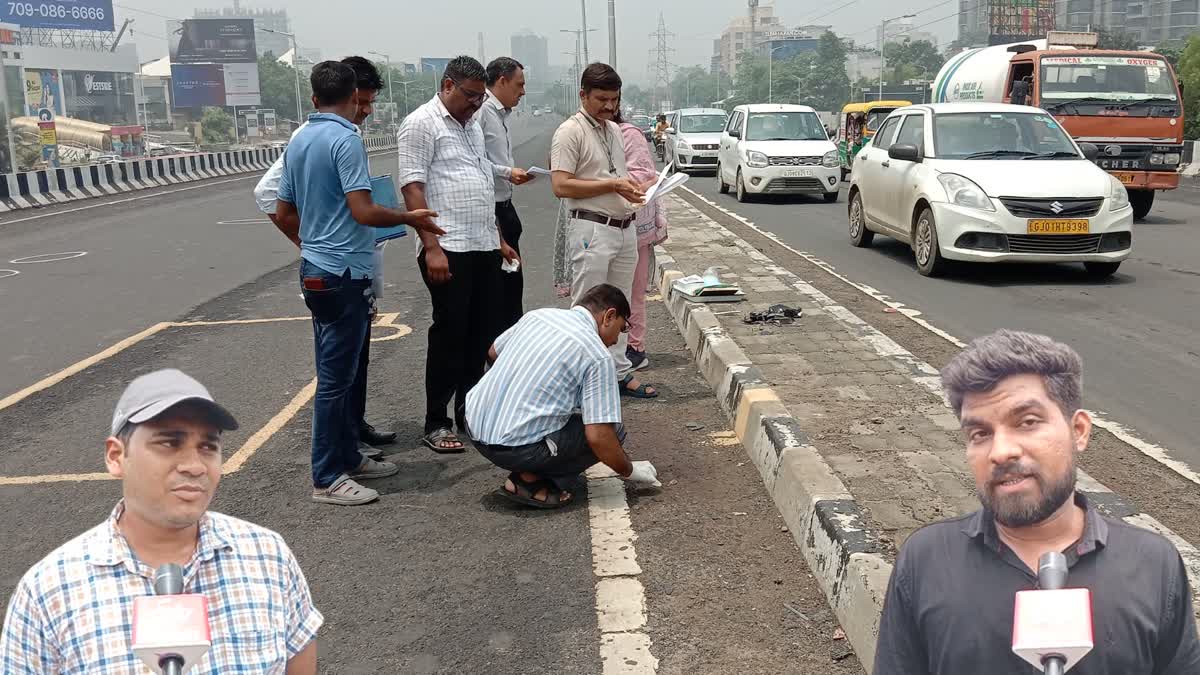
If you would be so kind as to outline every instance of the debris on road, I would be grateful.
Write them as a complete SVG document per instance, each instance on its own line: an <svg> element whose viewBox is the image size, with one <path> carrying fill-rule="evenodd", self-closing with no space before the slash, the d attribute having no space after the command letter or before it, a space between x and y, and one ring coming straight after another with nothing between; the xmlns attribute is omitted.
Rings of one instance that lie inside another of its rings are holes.
<svg viewBox="0 0 1200 675"><path fill-rule="evenodd" d="M806 622L811 623L812 621L809 617L799 610L788 603L784 603L784 607L791 612Z"/></svg>
<svg viewBox="0 0 1200 675"><path fill-rule="evenodd" d="M746 324L769 323L780 326L793 324L796 320L802 316L802 309L795 308L780 304L774 304L764 311L756 312L752 312L743 319Z"/></svg>

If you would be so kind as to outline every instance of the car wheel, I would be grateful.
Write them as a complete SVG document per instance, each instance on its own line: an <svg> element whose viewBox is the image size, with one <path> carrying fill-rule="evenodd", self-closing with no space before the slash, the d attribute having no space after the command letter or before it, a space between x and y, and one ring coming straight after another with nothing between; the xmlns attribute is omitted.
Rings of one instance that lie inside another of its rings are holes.
<svg viewBox="0 0 1200 675"><path fill-rule="evenodd" d="M913 248L915 253L918 271L923 276L934 277L942 275L946 270L948 264L941 254L934 217L931 209L927 207L921 211L914 229Z"/></svg>
<svg viewBox="0 0 1200 675"><path fill-rule="evenodd" d="M719 194L727 194L729 191L729 186L724 182L720 165L718 163L716 171L716 181Z"/></svg>
<svg viewBox="0 0 1200 675"><path fill-rule="evenodd" d="M736 200L742 203L746 203L750 201L750 195L746 190L743 177L741 171L739 169L735 180L736 188Z"/></svg>
<svg viewBox="0 0 1200 675"><path fill-rule="evenodd" d="M1144 219L1150 211L1154 202L1155 194L1154 190L1129 190L1128 193L1132 208L1134 219L1139 221Z"/></svg>
<svg viewBox="0 0 1200 675"><path fill-rule="evenodd" d="M1110 277L1117 272L1121 264L1120 262L1085 262L1084 265L1088 277L1095 279L1102 279Z"/></svg>
<svg viewBox="0 0 1200 675"><path fill-rule="evenodd" d="M825 203L835 203L838 201L840 193L836 191L834 192L828 192L823 195Z"/></svg>
<svg viewBox="0 0 1200 675"><path fill-rule="evenodd" d="M867 228L863 208L861 193L855 192L851 198L849 209L849 232L851 244L856 247L865 248L871 246L875 233Z"/></svg>

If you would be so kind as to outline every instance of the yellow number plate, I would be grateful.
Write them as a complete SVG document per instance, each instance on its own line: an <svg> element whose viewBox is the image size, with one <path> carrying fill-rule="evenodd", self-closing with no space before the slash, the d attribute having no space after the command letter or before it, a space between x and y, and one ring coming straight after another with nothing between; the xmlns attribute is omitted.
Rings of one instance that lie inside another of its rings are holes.
<svg viewBox="0 0 1200 675"><path fill-rule="evenodd" d="M1089 234L1089 221L1085 219L1063 219L1061 220L1029 220L1027 227L1028 234Z"/></svg>
<svg viewBox="0 0 1200 675"><path fill-rule="evenodd" d="M1135 180L1135 175L1132 173L1114 173L1113 175L1123 184L1128 185L1133 184Z"/></svg>

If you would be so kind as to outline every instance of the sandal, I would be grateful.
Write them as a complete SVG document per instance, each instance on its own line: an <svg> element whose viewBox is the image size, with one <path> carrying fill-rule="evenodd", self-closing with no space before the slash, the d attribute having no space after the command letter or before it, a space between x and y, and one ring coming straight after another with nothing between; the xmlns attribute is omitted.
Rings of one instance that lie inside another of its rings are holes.
<svg viewBox="0 0 1200 675"><path fill-rule="evenodd" d="M466 447L454 432L448 428L442 428L428 434L422 439L424 445L435 452L441 454L458 454L466 451Z"/></svg>
<svg viewBox="0 0 1200 675"><path fill-rule="evenodd" d="M324 489L314 489L312 496L314 502L337 505L354 506L370 503L378 499L380 494L376 491L362 486L344 474L335 483Z"/></svg>
<svg viewBox="0 0 1200 675"><path fill-rule="evenodd" d="M531 482L523 480L517 471L509 474L508 480L512 482L516 492L509 491L505 485L497 489L498 494L517 504L545 510L551 510L565 507L573 502L573 495L559 490L552 482L542 479ZM546 498L542 500L536 499L535 495L544 488L546 492Z"/></svg>
<svg viewBox="0 0 1200 675"><path fill-rule="evenodd" d="M620 382L619 386L621 395L640 399L653 399L658 397L658 391L648 391L653 388L644 383L635 389L629 388L629 384L635 379L632 373L625 376Z"/></svg>

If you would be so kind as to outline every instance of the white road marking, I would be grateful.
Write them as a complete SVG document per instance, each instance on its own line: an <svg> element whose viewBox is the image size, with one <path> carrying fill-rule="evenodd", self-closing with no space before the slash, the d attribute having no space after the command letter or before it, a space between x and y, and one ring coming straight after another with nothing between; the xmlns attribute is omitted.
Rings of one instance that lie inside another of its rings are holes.
<svg viewBox="0 0 1200 675"><path fill-rule="evenodd" d="M82 257L87 255L87 251L71 251L66 252L43 254L23 257L15 259L9 261L10 264L34 264L56 262Z"/></svg>
<svg viewBox="0 0 1200 675"><path fill-rule="evenodd" d="M871 286L853 281L837 271L834 266L807 252L798 250L785 242L775 234L761 228L745 217L728 209L685 186L683 189L707 204L738 221L787 250L820 268L825 272L912 320L917 325L960 348L965 348L967 343L924 319L920 311L895 300ZM1185 463L1175 458L1173 453L1168 449L1143 439L1133 430L1099 413L1093 413L1095 424L1136 449L1144 455L1168 468L1189 481L1200 486L1200 475ZM929 388L930 382L925 384Z"/></svg>
<svg viewBox="0 0 1200 675"><path fill-rule="evenodd" d="M2 279L18 275L21 273L17 270L7 269L0 269L0 279Z"/></svg>
<svg viewBox="0 0 1200 675"><path fill-rule="evenodd" d="M219 221L216 222L217 225L248 225L271 224L271 220L263 218L245 218L243 219L235 219Z"/></svg>
<svg viewBox="0 0 1200 675"><path fill-rule="evenodd" d="M593 570L598 580L596 586L596 609L601 638L600 651L604 675L655 675L659 663L651 652L651 640L644 630L646 622L646 605L644 589L638 577L641 572L634 545L636 537L630 519L624 481L605 465L596 465L587 472L589 517L592 540Z"/></svg>

